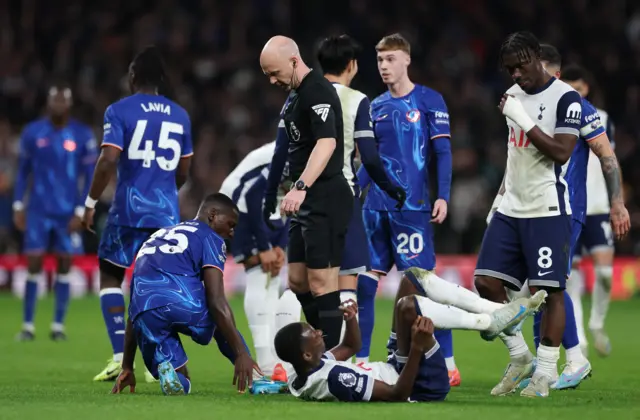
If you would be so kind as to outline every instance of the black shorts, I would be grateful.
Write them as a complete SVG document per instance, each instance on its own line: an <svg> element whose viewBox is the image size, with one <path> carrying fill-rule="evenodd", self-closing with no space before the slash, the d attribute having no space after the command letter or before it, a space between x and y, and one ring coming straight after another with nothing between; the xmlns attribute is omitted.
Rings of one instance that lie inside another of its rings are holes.
<svg viewBox="0 0 640 420"><path fill-rule="evenodd" d="M305 263L308 269L321 269L341 266L347 228L352 214L353 200L353 193L346 180L340 176L327 180L317 181L308 192L298 214L292 218L289 230L288 263Z"/></svg>

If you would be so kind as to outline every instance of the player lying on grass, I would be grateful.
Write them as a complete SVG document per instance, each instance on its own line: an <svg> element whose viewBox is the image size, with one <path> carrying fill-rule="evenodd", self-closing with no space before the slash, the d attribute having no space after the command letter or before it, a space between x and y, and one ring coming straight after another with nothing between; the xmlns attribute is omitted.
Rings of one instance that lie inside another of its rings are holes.
<svg viewBox="0 0 640 420"><path fill-rule="evenodd" d="M235 365L234 382L241 393L252 384L252 372L259 369L252 359L242 336L236 328L233 314L224 293L223 272L226 252L223 240L231 238L238 218L238 210L232 200L223 194L218 193L207 196L201 205L196 218L156 232L144 243L137 256L131 286L131 299L126 330L122 370L112 391L118 393L128 386L134 392L136 380L132 368L138 343L146 366L153 376L160 380L161 390L168 395L188 394L191 386L186 366L188 359L178 334L187 335L198 344L205 345L215 338L222 353Z"/></svg>
<svg viewBox="0 0 640 420"><path fill-rule="evenodd" d="M487 338L495 338L501 331L512 335L517 324L537 310L546 297L546 292L540 291L530 298L522 298L492 310L494 304L490 302L483 306L484 300L470 291L437 278L428 271L417 268L405 270L398 292L393 318L394 332L388 346L390 353L388 361L354 365L348 362L361 347L361 335L356 317L357 305L352 301L347 301L341 306L346 322L346 331L343 341L335 348L326 353L322 332L305 323L292 323L281 329L276 335L275 346L278 357L292 364L295 370L289 377L289 390L294 396L307 400L319 400L352 402L363 401L419 401L423 402L444 400L450 389L447 367L439 345L433 334L435 328L479 330ZM479 311L485 310L491 313L469 313L469 309ZM434 291L432 297L428 290ZM442 298L440 303L434 300Z"/></svg>

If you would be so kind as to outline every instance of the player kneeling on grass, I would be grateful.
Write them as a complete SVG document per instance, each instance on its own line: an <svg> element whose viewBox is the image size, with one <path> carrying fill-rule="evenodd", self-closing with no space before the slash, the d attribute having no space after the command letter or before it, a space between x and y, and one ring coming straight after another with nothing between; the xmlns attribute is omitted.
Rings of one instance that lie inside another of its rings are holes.
<svg viewBox="0 0 640 420"><path fill-rule="evenodd" d="M282 328L275 337L275 346L278 357L292 364L295 370L289 377L289 390L294 396L307 400L320 400L354 402L363 401L401 401L423 402L444 400L450 389L447 367L439 345L433 335L435 328L479 330L488 338L495 337L501 332L512 333L517 324L536 311L544 301L547 292L541 291L529 299L523 298L495 309L486 309L487 313L471 313L463 309L439 303L431 299L443 296L447 304L456 303L479 311L483 310L481 298L470 291L439 279L425 270L412 268L405 271L398 292L393 318L393 334L388 346L390 353L388 361L354 365L348 362L361 347L361 335L356 318L357 306L354 301L347 301L341 306L346 322L346 331L342 343L326 353L322 332L305 323L293 323ZM439 289L430 297L428 290Z"/></svg>
<svg viewBox="0 0 640 420"><path fill-rule="evenodd" d="M259 370L250 355L243 338L236 328L233 314L224 293L223 273L225 258L225 246L223 240L231 238L238 219L238 210L232 200L220 193L207 196L201 205L196 219L157 231L143 245L137 256L132 280L128 322L126 329L122 371L112 391L118 393L128 386L134 392L136 380L132 369L137 344L140 348L146 366L153 376L160 381L162 391L168 395L188 394L191 386L186 365L188 360L178 334L185 334L198 344L207 345L214 337L221 352L235 365L234 382L242 393L252 382L253 369Z"/></svg>

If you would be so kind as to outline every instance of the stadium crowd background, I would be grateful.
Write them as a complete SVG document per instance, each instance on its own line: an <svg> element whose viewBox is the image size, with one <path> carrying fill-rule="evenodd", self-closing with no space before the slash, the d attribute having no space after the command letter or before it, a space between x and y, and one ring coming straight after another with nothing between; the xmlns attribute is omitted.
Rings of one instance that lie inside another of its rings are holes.
<svg viewBox="0 0 640 420"><path fill-rule="evenodd" d="M299 44L304 58L311 63L315 44L323 35L349 33L364 46L354 87L374 98L385 89L378 77L374 45L384 35L399 31L412 42L411 79L443 93L451 114L454 173L448 221L436 231L436 250L441 253L474 253L479 247L486 224L485 217L502 178L506 157L506 126L496 107L510 80L498 68L497 52L506 33L529 28L543 41L558 46L566 62L576 62L591 70L597 83L590 98L598 106L608 110L616 125L616 152L623 169L627 203L632 219L631 237L617 245L619 254L640 255L640 121L640 3L622 0L522 0L515 2L500 0L451 0L445 1L407 0L391 4L376 0L193 0L123 1L96 2L88 0L6 0L0 8L0 253L14 253L20 249L20 236L12 225L12 187L17 165L17 146L22 126L42 113L48 83L61 78L70 83L75 94L74 115L92 125L101 139L103 113L108 104L127 94L126 67L136 52L147 44L158 44L164 51L173 89L171 96L187 109L192 119L195 154L190 182L181 193L183 217L193 217L199 199L207 192L217 191L224 178L247 152L273 139L285 93L270 85L261 72L257 57L267 38L278 33L292 36ZM105 215L111 196L106 193L98 209L98 220ZM95 253L97 238L86 235L86 252Z"/></svg>

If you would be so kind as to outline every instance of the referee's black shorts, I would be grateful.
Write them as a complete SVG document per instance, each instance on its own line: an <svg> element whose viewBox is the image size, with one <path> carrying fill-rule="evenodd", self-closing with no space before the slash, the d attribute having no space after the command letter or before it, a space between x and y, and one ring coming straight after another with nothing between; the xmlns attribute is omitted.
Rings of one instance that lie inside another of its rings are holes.
<svg viewBox="0 0 640 420"><path fill-rule="evenodd" d="M353 200L353 193L346 180L341 175L330 179L317 181L309 190L297 216L292 218L289 230L288 263L305 263L308 269L322 269L341 266L347 228L352 214Z"/></svg>

